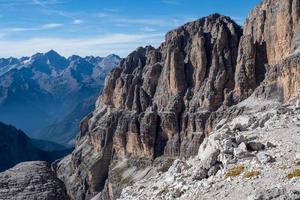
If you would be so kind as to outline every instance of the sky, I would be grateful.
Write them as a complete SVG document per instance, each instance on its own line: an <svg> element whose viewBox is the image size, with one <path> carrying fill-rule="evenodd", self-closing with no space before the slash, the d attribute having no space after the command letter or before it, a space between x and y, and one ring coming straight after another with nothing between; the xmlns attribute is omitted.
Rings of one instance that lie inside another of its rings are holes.
<svg viewBox="0 0 300 200"><path fill-rule="evenodd" d="M114 53L124 57L140 46L151 45L158 47L163 40L166 32L175 28L185 23L208 15L214 13L218 13L232 17L238 24L242 25L250 10L262 0L0 0L0 57L16 57L29 56L39 52L46 52L53 49L65 56L75 55L88 56L86 55L103 56Z"/></svg>

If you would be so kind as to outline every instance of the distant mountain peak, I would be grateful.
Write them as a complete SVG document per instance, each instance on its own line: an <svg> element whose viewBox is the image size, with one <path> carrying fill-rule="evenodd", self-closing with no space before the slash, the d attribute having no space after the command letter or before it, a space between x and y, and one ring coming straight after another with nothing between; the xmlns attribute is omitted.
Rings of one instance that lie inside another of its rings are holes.
<svg viewBox="0 0 300 200"><path fill-rule="evenodd" d="M59 53L52 49L51 50L45 53L45 55L50 56L58 56L62 57Z"/></svg>
<svg viewBox="0 0 300 200"><path fill-rule="evenodd" d="M114 54L110 54L106 56L106 58L110 58L115 57L119 59L121 59L118 55Z"/></svg>
<svg viewBox="0 0 300 200"><path fill-rule="evenodd" d="M72 62L81 63L82 66L87 65L90 67L89 63L95 66L99 66L104 69L105 67L105 73L109 72L111 68L115 67L121 59L118 55L114 54L110 54L106 57L94 56L90 56L82 57L78 55L73 55L67 58L52 49L44 53L36 53L30 57L14 58L13 57L7 58L0 58L0 76L11 70L15 68L20 69L24 67L33 69L40 72L50 75L54 72L54 74L60 74L64 70L68 68L68 66L73 66Z"/></svg>
<svg viewBox="0 0 300 200"><path fill-rule="evenodd" d="M68 60L68 61L72 62L73 61L79 61L85 59L78 55L73 55L69 57Z"/></svg>
<svg viewBox="0 0 300 200"><path fill-rule="evenodd" d="M111 59L107 58L103 63L104 58L96 56L83 57L76 55L66 58L53 50L43 53L38 53L30 57L26 57L18 59L0 58L0 120L10 123L21 128L36 138L42 138L43 133L39 131L43 128L47 127L58 121L65 119L66 115L76 107L84 99L93 97L99 94L102 90L105 78L110 69L118 66L119 62L115 54ZM72 140L78 131L75 120L66 120L66 122L62 121L63 126L68 127L68 130L61 131L56 129L52 131L49 131L49 135L55 134L60 135L68 135ZM90 107L84 107L79 113L83 113L82 117L91 112ZM12 63L14 59L16 64ZM70 142L65 140L64 142Z"/></svg>

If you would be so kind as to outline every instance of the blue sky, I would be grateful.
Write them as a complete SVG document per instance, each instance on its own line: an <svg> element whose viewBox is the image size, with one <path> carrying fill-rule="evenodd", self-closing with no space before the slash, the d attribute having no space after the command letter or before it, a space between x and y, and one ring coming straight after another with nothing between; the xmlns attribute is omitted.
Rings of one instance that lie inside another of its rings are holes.
<svg viewBox="0 0 300 200"><path fill-rule="evenodd" d="M261 0L0 0L0 57L19 56L28 56L38 52L44 52L53 49L66 56L74 54L83 55L95 55L104 56L113 53L125 56L137 47L150 44L156 47L163 41L166 32L189 21L206 16L212 13L219 13L230 16L242 25L248 13Z"/></svg>

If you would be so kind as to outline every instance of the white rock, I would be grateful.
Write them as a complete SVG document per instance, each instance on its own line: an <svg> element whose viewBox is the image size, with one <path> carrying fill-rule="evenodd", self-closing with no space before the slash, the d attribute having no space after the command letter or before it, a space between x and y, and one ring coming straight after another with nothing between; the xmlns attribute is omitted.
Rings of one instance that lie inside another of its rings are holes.
<svg viewBox="0 0 300 200"><path fill-rule="evenodd" d="M239 158L244 157L249 155L249 152L248 152L246 144L244 142L242 143L237 147L239 148L235 148L234 151L234 156Z"/></svg>
<svg viewBox="0 0 300 200"><path fill-rule="evenodd" d="M251 117L247 116L239 116L241 117L234 118L230 124L231 131L232 130L236 130L245 131L251 126L253 122L252 123Z"/></svg>
<svg viewBox="0 0 300 200"><path fill-rule="evenodd" d="M257 158L260 162L266 164L264 163L274 162L275 160L273 157L268 154L264 152L259 152L256 156Z"/></svg>
<svg viewBox="0 0 300 200"><path fill-rule="evenodd" d="M295 158L296 156L296 160L300 160L300 153L296 153Z"/></svg>
<svg viewBox="0 0 300 200"><path fill-rule="evenodd" d="M220 154L220 146L214 139L213 141L213 137L208 137L210 138L206 138L200 146L198 153L198 157L201 161L203 163L203 167L207 169L208 169L216 163L218 155Z"/></svg>
<svg viewBox="0 0 300 200"><path fill-rule="evenodd" d="M236 142L238 145L242 143L243 142L245 142L247 140L245 136L240 134L238 134L235 139L236 139Z"/></svg>
<svg viewBox="0 0 300 200"><path fill-rule="evenodd" d="M296 104L296 108L300 108L300 99L297 99Z"/></svg>

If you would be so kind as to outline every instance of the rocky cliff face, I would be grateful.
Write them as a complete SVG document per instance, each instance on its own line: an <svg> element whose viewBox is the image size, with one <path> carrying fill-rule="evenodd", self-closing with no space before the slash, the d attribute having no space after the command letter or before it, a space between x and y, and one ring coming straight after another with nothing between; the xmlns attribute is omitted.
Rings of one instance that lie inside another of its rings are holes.
<svg viewBox="0 0 300 200"><path fill-rule="evenodd" d="M125 158L145 158L150 160L160 156L187 157L197 154L199 146L205 137L206 127L206 122L211 112L228 103L227 93L234 89L234 74L238 51L239 40L242 34L242 29L229 18L216 14L185 25L167 34L165 42L157 49L149 46L145 48L139 48L122 61L119 67L112 71L106 80L104 91L97 104L96 109L81 125L81 133L77 141L77 147L71 156L62 161L57 170L60 178L67 182L67 188L74 198L88 198L101 191L104 187L112 160L117 160ZM107 181L106 185L110 198L116 198L118 194L114 193L113 183ZM65 172L71 164L72 170Z"/></svg>
<svg viewBox="0 0 300 200"><path fill-rule="evenodd" d="M251 12L245 24L243 34L241 27L234 23L230 18L215 14L187 24L167 33L165 41L158 49L151 47L139 48L122 61L119 67L112 71L106 80L104 91L97 103L95 111L85 119L81 125L81 132L77 140L77 145L73 154L60 162L57 168L58 175L66 184L68 191L74 199L88 199L98 194L97 198L114 199L120 195L120 188L132 184L132 180L142 179L145 175L136 178L135 173L143 174L144 167L137 163L144 163L148 159L148 166L152 165L158 157L180 158L193 156L197 153L200 145L209 133L223 120L229 121L244 112L243 107L230 107L248 97L255 91L255 95L266 99L275 98L281 102L286 102L299 94L299 61L298 50L300 33L299 28L300 4L298 0L266 0ZM127 165L126 169L120 167L123 159L140 160Z"/></svg>
<svg viewBox="0 0 300 200"><path fill-rule="evenodd" d="M264 80L266 71L278 71L278 75L280 75L278 70L284 70L290 67L283 67L279 69L277 64L291 55L299 53L300 26L299 22L300 16L300 2L297 0L265 0L250 13L244 25L244 32L239 47L239 54L237 67L235 77L236 86L235 87L237 96L244 98L248 97L259 84ZM289 92L284 92L284 95L289 95L282 98L285 100L289 99L293 95Z"/></svg>

